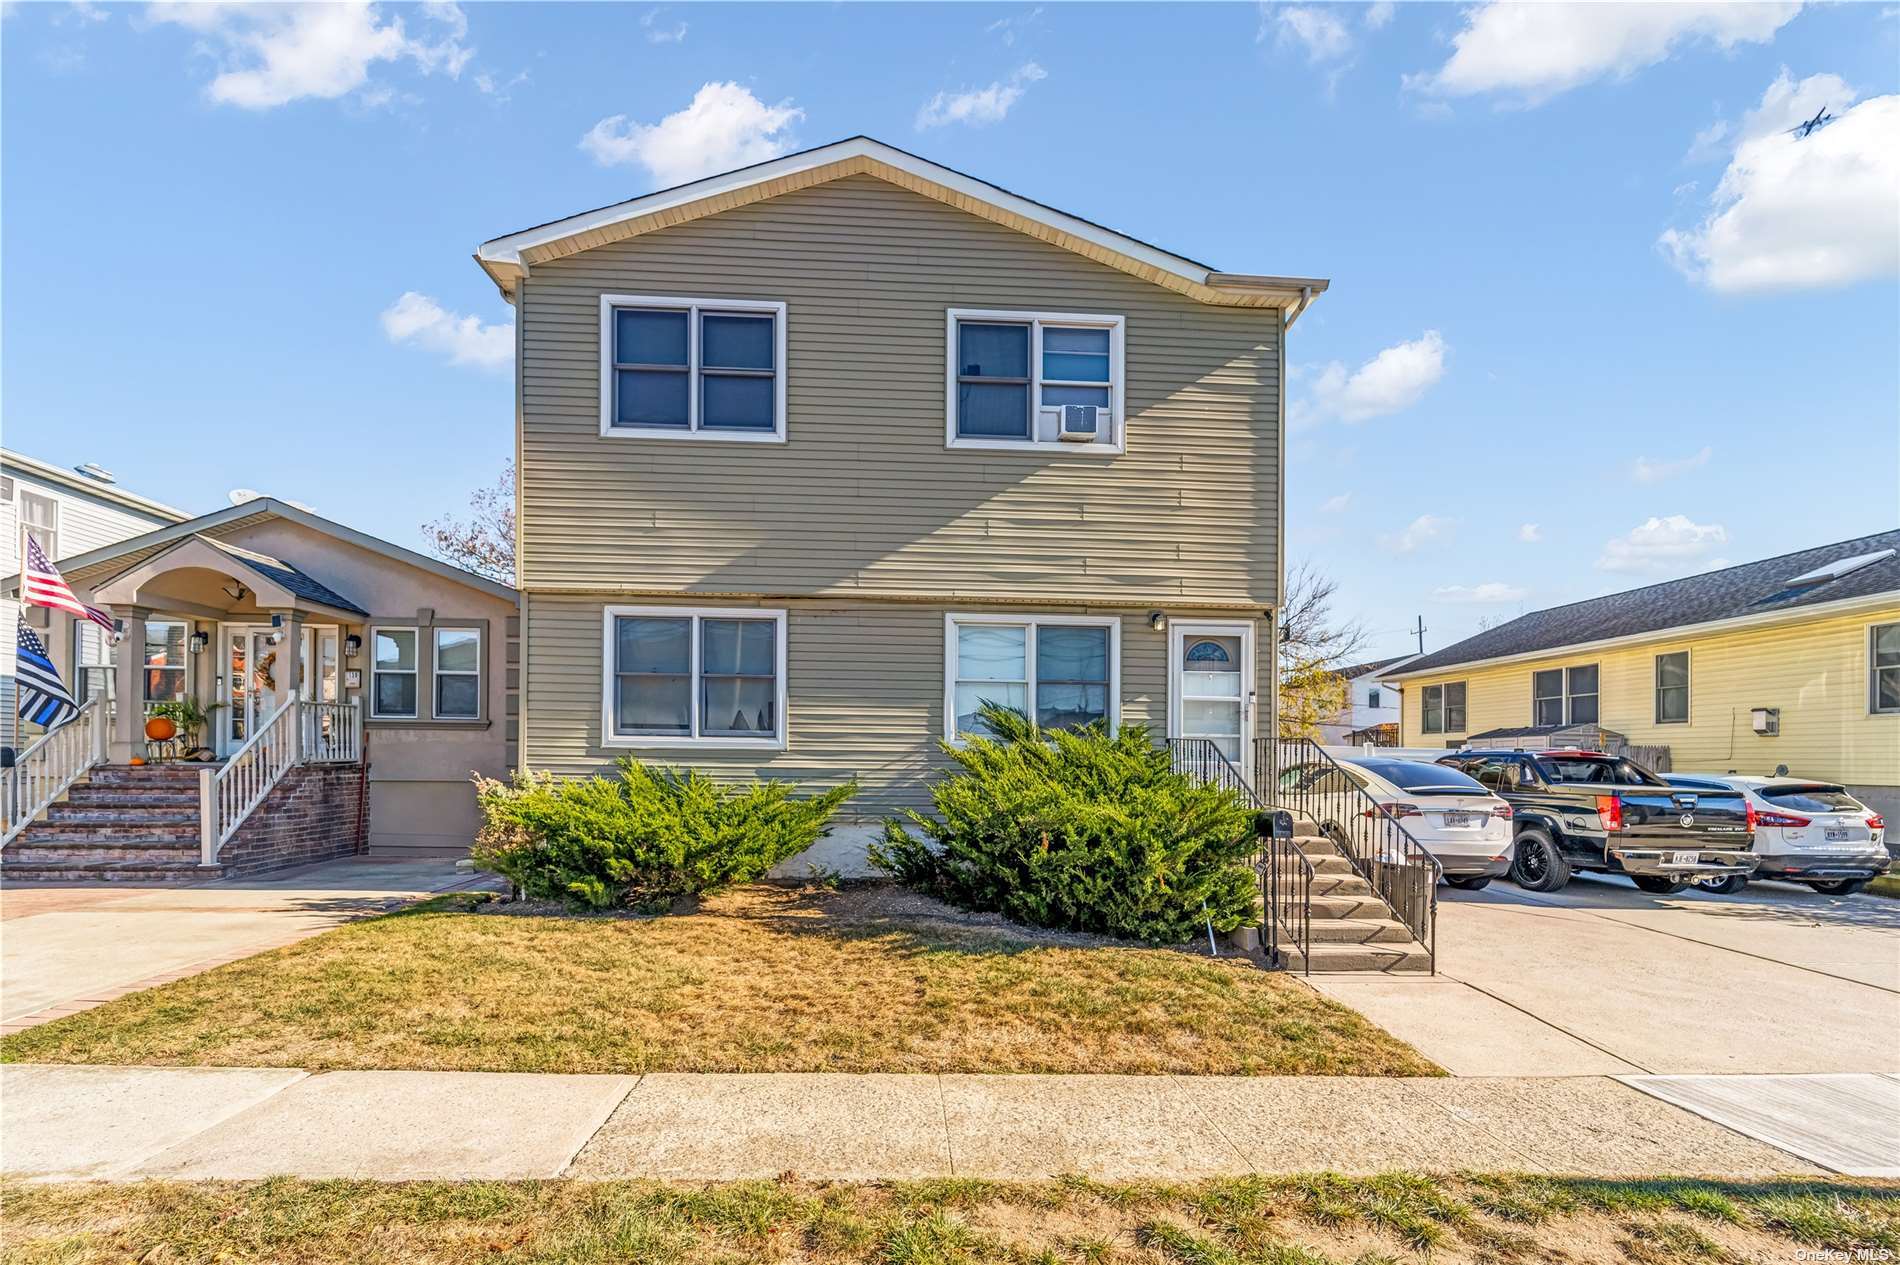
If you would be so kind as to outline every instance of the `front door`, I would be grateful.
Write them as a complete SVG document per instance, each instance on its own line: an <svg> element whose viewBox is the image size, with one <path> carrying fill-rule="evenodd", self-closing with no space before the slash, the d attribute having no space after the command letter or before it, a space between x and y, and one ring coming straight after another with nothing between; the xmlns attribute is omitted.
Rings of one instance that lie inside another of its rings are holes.
<svg viewBox="0 0 1900 1265"><path fill-rule="evenodd" d="M1245 777L1249 777L1255 712L1254 631L1252 623L1236 621L1178 622L1170 628L1170 730L1174 737L1209 740Z"/></svg>
<svg viewBox="0 0 1900 1265"><path fill-rule="evenodd" d="M271 642L272 629L267 626L224 625L221 630L222 650L220 700L219 755L228 755L249 740L258 722L268 715L277 697L280 647Z"/></svg>

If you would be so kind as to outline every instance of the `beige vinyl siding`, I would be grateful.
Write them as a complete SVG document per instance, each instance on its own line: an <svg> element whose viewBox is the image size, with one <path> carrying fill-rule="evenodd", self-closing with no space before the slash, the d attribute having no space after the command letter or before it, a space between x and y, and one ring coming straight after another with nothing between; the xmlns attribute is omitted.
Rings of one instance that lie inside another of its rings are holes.
<svg viewBox="0 0 1900 1265"><path fill-rule="evenodd" d="M1168 601L1257 608L1275 603L1280 315L1272 310L1213 307L880 180L860 174L534 266L521 295L521 567L529 591L794 595L955 596L961 600ZM788 305L788 442L782 445L600 436L600 296L605 293L784 300ZM945 449L946 312L952 306L1126 316L1126 453ZM537 696L531 726L545 725Z"/></svg>
<svg viewBox="0 0 1900 1265"><path fill-rule="evenodd" d="M1669 746L1674 771L1768 774L1783 763L1797 776L1831 779L1852 785L1900 786L1900 714L1874 715L1869 710L1868 629L1900 620L1899 600L1891 607L1838 616L1817 610L1812 617L1781 623L1548 656L1522 662L1467 665L1404 681L1403 743L1412 746L1439 746L1467 735L1421 734L1419 700L1426 684L1468 681L1467 733L1532 724L1532 674L1542 669L1599 664L1599 727L1625 735L1632 743ZM1690 652L1689 722L1657 724L1655 720L1654 657L1683 650ZM1750 712L1755 707L1780 708L1780 735L1762 736L1753 733Z"/></svg>
<svg viewBox="0 0 1900 1265"><path fill-rule="evenodd" d="M788 746L782 751L679 748L632 752L647 761L688 765L723 778L778 777L822 788L857 776L864 787L851 813L868 818L929 803L926 776L950 766L936 745L943 732L945 614L959 609L955 604L793 599L772 604L787 610ZM524 756L527 767L569 776L601 772L626 751L601 746L604 600L532 595L527 601L529 719ZM1079 613L1116 615L1121 621L1121 723L1150 725L1158 741L1167 732L1167 634L1150 629L1147 608L1087 607ZM1267 621L1254 620L1258 698L1267 699ZM1231 613L1171 609L1170 618L1233 617ZM999 608L1033 614L1050 608L1018 603Z"/></svg>

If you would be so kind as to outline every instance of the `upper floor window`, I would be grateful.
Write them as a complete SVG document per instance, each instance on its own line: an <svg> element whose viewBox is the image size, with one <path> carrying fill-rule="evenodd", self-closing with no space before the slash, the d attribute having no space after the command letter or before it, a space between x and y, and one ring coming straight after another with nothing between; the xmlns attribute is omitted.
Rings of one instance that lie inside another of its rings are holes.
<svg viewBox="0 0 1900 1265"><path fill-rule="evenodd" d="M1595 664L1533 672L1533 724L1539 726L1573 724L1595 724L1598 720L1598 668Z"/></svg>
<svg viewBox="0 0 1900 1265"><path fill-rule="evenodd" d="M57 561L59 557L59 502L54 498L21 488L18 494L18 514L22 538L18 543L20 550L20 565L24 567L26 555L25 538L30 537L38 542L48 561Z"/></svg>
<svg viewBox="0 0 1900 1265"><path fill-rule="evenodd" d="M1066 447L1076 452L1120 452L1123 448L1123 316L952 309L948 312L947 439L948 446L1005 449Z"/></svg>
<svg viewBox="0 0 1900 1265"><path fill-rule="evenodd" d="M1428 734L1441 733L1450 734L1466 732L1466 682L1425 686L1421 691L1421 731Z"/></svg>
<svg viewBox="0 0 1900 1265"><path fill-rule="evenodd" d="M710 746L783 748L786 744L786 649L784 612L770 610L608 607L605 612L606 693L603 702L603 730L607 746Z"/></svg>
<svg viewBox="0 0 1900 1265"><path fill-rule="evenodd" d="M785 303L768 301L603 295L601 302L602 434L771 442L785 440Z"/></svg>
<svg viewBox="0 0 1900 1265"><path fill-rule="evenodd" d="M1373 709L1377 709L1381 707L1381 691L1377 688L1372 688L1367 691L1366 698L1366 706Z"/></svg>
<svg viewBox="0 0 1900 1265"><path fill-rule="evenodd" d="M1657 655L1654 662L1656 703L1655 708L1656 724L1687 723L1690 718L1690 654L1687 650Z"/></svg>
<svg viewBox="0 0 1900 1265"><path fill-rule="evenodd" d="M1900 623L1871 627L1870 632L1869 660L1870 676L1870 710L1875 713L1900 713Z"/></svg>

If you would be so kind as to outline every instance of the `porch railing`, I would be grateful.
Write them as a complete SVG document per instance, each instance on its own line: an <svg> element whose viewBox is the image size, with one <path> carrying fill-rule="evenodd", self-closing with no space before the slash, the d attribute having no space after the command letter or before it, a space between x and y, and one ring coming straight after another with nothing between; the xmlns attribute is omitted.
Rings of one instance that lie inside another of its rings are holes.
<svg viewBox="0 0 1900 1265"><path fill-rule="evenodd" d="M1269 750L1256 749L1256 771L1274 775L1264 790L1275 804L1318 826L1427 952L1430 969L1435 973L1435 925L1436 889L1443 867L1415 838L1317 743L1307 738L1271 743Z"/></svg>
<svg viewBox="0 0 1900 1265"><path fill-rule="evenodd" d="M69 789L82 774L106 760L108 717L100 698L88 699L69 722L47 733L18 753L13 766L0 771L0 846L10 843L28 824Z"/></svg>
<svg viewBox="0 0 1900 1265"><path fill-rule="evenodd" d="M1261 933L1262 949L1275 966L1286 967L1290 951L1298 951L1303 966L1309 959L1311 890L1316 870L1291 838L1280 838L1256 819L1255 832L1260 851L1255 860L1262 898ZM1266 810L1268 803L1211 738L1174 738L1168 740L1174 771L1237 793L1258 814Z"/></svg>
<svg viewBox="0 0 1900 1265"><path fill-rule="evenodd" d="M361 728L354 703L312 703L292 697L256 725L250 738L219 766L200 770L200 864L214 865L223 846L293 766L304 763L353 762L361 758Z"/></svg>

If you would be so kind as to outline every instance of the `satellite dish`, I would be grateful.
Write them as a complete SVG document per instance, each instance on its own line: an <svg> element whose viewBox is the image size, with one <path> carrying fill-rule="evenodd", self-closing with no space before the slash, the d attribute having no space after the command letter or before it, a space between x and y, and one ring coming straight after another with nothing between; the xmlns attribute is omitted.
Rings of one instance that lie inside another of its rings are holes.
<svg viewBox="0 0 1900 1265"><path fill-rule="evenodd" d="M260 498L262 494L254 490L246 488L237 488L229 491L228 498L232 505L237 506Z"/></svg>

